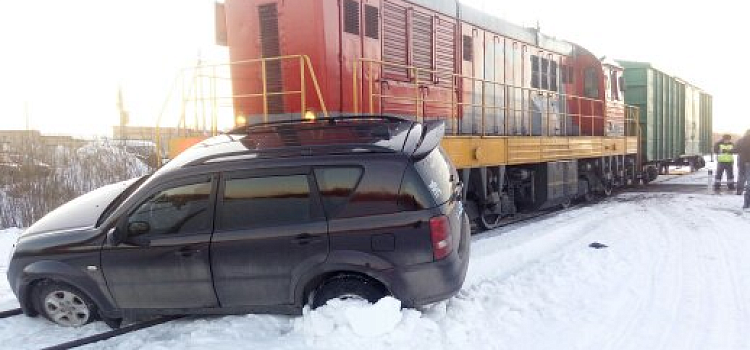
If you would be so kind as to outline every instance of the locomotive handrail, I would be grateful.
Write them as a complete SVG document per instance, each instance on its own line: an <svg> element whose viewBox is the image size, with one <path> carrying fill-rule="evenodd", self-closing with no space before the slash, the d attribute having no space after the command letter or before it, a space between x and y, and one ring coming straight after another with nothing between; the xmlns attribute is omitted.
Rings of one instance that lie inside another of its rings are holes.
<svg viewBox="0 0 750 350"><path fill-rule="evenodd" d="M261 66L261 80L262 91L257 93L234 94L222 98L262 98L263 104L263 114L264 122L267 122L268 116L268 96L300 95L300 110L303 114L307 108L306 83L308 76L313 84L314 90L324 117L328 117L329 115L315 71L308 55L298 55L287 55L234 61L226 63L202 64L195 67L198 69L240 65L255 64L259 63ZM299 76L300 87L298 90L278 91L274 91L268 92L267 87L268 79L266 71L267 63L275 61L294 61L298 61L300 75ZM207 76L205 77L220 78L213 76Z"/></svg>
<svg viewBox="0 0 750 350"><path fill-rule="evenodd" d="M450 111L448 117L452 133L457 133L459 109L467 107L479 109L481 134L486 136L486 111L504 110L504 131L509 130L510 115L512 111L514 122L518 114L527 121L527 136L533 136L535 124L532 117L524 117L530 113L530 103L535 95L546 95L546 109L542 112L545 116L546 125L539 125L545 136L557 136L556 132L552 131L550 123L553 116L567 118L572 117L578 119L580 128L590 125L589 135L597 135L595 128L598 120L602 123L602 129L607 121L605 101L597 99L535 88L517 86L500 82L458 74L372 59L360 58L354 60L354 72L365 72L361 87L358 78L359 73L353 74L354 111L359 113L360 107L359 93L366 94L368 113L382 113L383 101L387 99L394 100L409 101L414 103L415 117L419 120L424 118L424 108L428 105L448 107ZM392 79L412 86L413 95L389 95L375 90L375 82L382 83L389 81L383 78L385 67L407 70L406 80ZM450 100L426 99L422 91L430 86L441 86L439 77L448 77L450 81ZM459 85L467 84L466 79L468 84L481 85L479 94L481 102L477 103L457 98ZM554 112L551 107L553 96L567 106L574 103L576 113L570 113L567 107L564 112ZM493 99L493 104L487 104L487 94L488 84L493 90L493 96L497 96L497 88L501 89L503 102L499 104ZM628 130L628 122L633 123L626 113L623 117L611 119L623 124L623 136L633 136ZM566 121L562 126L563 130L557 129L564 135L569 135L568 125ZM380 70L379 79L374 78L376 65ZM375 107L375 100L379 100L379 111ZM586 130L579 129L577 135L584 134ZM422 75L432 78L422 80ZM601 136L607 136L603 129Z"/></svg>
<svg viewBox="0 0 750 350"><path fill-rule="evenodd" d="M258 58L222 63L200 63L193 67L182 69L175 79L175 84L163 106L155 127L155 134L157 150L162 150L160 129L162 116L165 114L167 103L171 98L172 94L179 86L178 81L186 76L192 77L193 86L199 78L208 78L210 83L208 88L209 98L201 95L207 92L191 86L188 94L194 94L195 96L186 97L183 85L183 91L179 125L187 126L185 111L188 102L195 102L196 114L198 109L197 102L210 101L212 110L211 135L216 135L218 130L216 119L218 105L217 101L221 99L261 99L263 121L268 123L269 111L269 97L291 95L299 96L300 113L304 115L308 109L307 82L308 78L313 86L323 117L329 117L329 113L325 103L315 71L308 55L285 55L281 56ZM216 87L215 80L224 79L230 79L219 76L217 72L219 68L236 66L238 65L260 65L261 75L261 91L239 94L232 93L226 96L216 96ZM281 91L268 91L268 84L267 67L270 62L297 62L299 69L299 89L291 90L283 90L284 83ZM157 165L161 166L161 154L157 159Z"/></svg>

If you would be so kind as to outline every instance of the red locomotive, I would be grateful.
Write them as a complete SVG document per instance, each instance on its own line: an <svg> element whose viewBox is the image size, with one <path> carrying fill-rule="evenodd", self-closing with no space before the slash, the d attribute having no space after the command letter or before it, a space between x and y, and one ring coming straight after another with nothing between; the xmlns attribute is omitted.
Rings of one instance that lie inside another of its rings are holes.
<svg viewBox="0 0 750 350"><path fill-rule="evenodd" d="M234 111L241 124L314 115L337 115L353 113L385 114L446 120L449 136L442 142L466 184L467 211L481 225L490 229L521 210L531 210L570 203L573 198L589 198L594 193L608 193L613 187L640 180L642 169L638 155L637 111L624 105L623 69L615 63L603 62L581 46L544 35L535 29L519 27L452 0L226 0L219 12L221 34L230 52Z"/></svg>

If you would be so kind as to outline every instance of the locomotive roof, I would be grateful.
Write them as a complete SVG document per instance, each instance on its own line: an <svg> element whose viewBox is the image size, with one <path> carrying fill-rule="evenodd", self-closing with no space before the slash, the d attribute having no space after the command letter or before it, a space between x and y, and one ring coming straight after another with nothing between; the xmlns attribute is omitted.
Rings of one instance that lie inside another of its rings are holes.
<svg viewBox="0 0 750 350"><path fill-rule="evenodd" d="M569 42L551 37L543 34L536 29L520 26L495 16L489 15L479 10L455 0L409 0L413 3L433 10L448 16L457 18L462 21L476 26L526 43L535 45L545 50L567 55L573 55L575 45Z"/></svg>

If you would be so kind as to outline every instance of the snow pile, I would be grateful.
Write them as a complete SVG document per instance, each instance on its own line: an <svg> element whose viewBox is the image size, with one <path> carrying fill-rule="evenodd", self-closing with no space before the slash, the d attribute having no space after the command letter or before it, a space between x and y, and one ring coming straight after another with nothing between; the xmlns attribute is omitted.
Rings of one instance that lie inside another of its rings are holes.
<svg viewBox="0 0 750 350"><path fill-rule="evenodd" d="M5 276L7 271L7 262L13 246L22 230L15 228L4 230L0 230L0 311L12 308L17 307L17 301L7 285Z"/></svg>
<svg viewBox="0 0 750 350"><path fill-rule="evenodd" d="M391 297L387 297L374 304L359 300L332 300L328 304L313 311L305 309L301 323L297 323L297 329L308 335L315 337L328 336L337 331L350 332L363 337L376 337L393 331L402 319L401 304L399 300Z"/></svg>

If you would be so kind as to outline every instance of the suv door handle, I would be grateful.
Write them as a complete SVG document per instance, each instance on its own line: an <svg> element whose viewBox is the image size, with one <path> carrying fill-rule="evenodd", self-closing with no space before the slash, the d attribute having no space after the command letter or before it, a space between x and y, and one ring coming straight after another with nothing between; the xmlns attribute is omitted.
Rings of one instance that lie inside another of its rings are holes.
<svg viewBox="0 0 750 350"><path fill-rule="evenodd" d="M308 233L304 233L296 236L291 240L292 242L300 245L304 245L315 242L320 241L322 238L318 235L313 235Z"/></svg>
<svg viewBox="0 0 750 350"><path fill-rule="evenodd" d="M194 249L190 247L183 247L175 251L175 255L187 258L198 254L202 251L199 249Z"/></svg>

